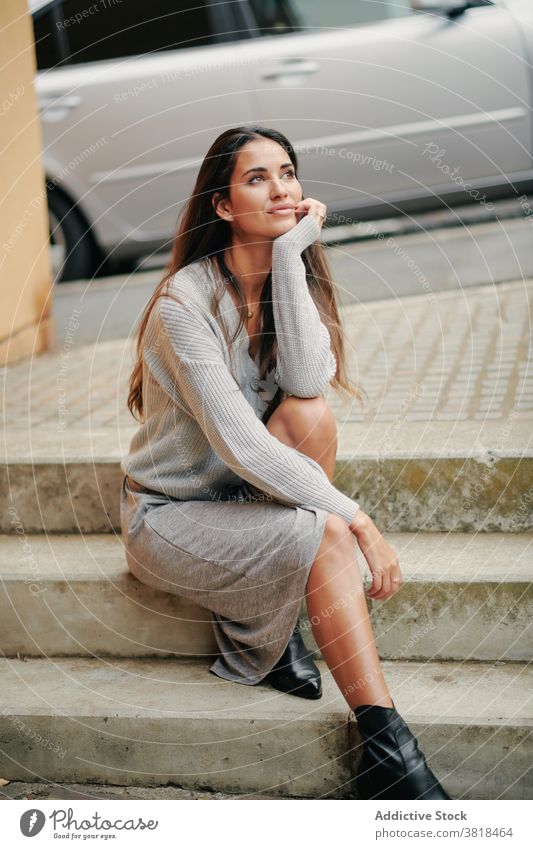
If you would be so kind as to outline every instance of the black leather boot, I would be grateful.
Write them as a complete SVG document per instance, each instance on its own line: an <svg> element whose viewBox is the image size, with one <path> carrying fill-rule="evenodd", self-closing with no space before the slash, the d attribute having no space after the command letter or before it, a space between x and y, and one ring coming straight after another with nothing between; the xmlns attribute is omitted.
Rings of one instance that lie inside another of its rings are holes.
<svg viewBox="0 0 533 849"><path fill-rule="evenodd" d="M317 699L322 696L321 679L320 672L306 648L301 635L300 624L298 619L286 649L279 660L268 675L267 678L274 687L283 692L310 699Z"/></svg>
<svg viewBox="0 0 533 849"><path fill-rule="evenodd" d="M424 756L418 747L418 742L394 707L392 708L375 705L362 705L354 709L359 731L364 743L362 758L355 777L355 784L360 799L416 800L449 800L450 796L445 791L427 764Z"/></svg>

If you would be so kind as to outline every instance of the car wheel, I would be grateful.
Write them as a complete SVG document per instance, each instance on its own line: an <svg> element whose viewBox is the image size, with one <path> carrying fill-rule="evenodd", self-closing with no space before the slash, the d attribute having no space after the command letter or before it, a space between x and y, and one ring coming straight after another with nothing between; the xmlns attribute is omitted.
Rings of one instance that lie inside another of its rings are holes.
<svg viewBox="0 0 533 849"><path fill-rule="evenodd" d="M93 276L97 264L98 254L91 234L83 218L71 204L66 197L48 184L48 194L47 192L50 235L50 244L51 260L54 282L64 282L69 280L89 278Z"/></svg>

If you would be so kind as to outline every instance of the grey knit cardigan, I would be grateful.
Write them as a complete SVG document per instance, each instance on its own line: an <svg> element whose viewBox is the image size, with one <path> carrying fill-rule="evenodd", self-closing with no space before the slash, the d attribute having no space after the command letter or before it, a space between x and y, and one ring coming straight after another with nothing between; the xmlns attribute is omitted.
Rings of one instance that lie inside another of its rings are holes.
<svg viewBox="0 0 533 849"><path fill-rule="evenodd" d="M261 421L261 405L249 391L251 371L258 373L258 356L254 362L248 352L249 335L243 326L238 345L228 348L222 326L235 330L239 315L216 263L206 257L179 269L170 280L170 293L181 302L166 296L159 298L152 309L143 340L143 386L144 420L131 441L129 454L123 459L122 470L141 485L181 500L220 499L222 491L247 481L276 501L289 506L316 506L351 521L360 505L337 489L317 461L278 440ZM269 377L288 394L306 398L322 395L336 370L336 360L330 348L330 336L309 293L301 252L319 237L321 228L317 220L307 214L290 230L272 242L272 304L278 350L275 374ZM211 313L212 297L217 290L221 295L219 316Z"/></svg>

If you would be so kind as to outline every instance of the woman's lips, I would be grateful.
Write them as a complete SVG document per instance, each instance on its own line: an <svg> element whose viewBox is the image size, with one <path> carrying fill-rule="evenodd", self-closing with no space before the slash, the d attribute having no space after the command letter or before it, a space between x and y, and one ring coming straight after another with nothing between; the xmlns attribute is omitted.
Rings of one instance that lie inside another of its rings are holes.
<svg viewBox="0 0 533 849"><path fill-rule="evenodd" d="M295 210L291 207L292 208L285 208L271 211L269 214L276 215L284 215L293 214Z"/></svg>

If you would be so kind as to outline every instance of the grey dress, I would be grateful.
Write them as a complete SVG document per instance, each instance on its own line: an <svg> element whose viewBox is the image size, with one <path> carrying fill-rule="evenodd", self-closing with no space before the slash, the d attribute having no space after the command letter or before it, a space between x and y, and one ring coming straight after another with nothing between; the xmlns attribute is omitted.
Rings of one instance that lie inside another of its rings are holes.
<svg viewBox="0 0 533 849"><path fill-rule="evenodd" d="M222 678L251 686L263 680L283 653L298 617L310 571L321 541L328 512L337 513L349 523L360 505L334 487L319 464L301 452L282 443L270 434L260 419L278 385L287 393L309 398L322 393L336 369L328 334L308 290L300 252L320 235L318 223L306 216L290 231L274 241L272 263L272 297L278 347L278 365L264 383L259 380L259 361L250 357L245 327L229 352L220 323L210 314L214 288L226 285L207 258L177 271L170 289L183 303L161 297L152 311L143 344L143 393L145 417L122 464L125 475L121 494L121 520L128 566L140 581L158 589L188 597L209 611L220 654L209 669ZM228 323L231 336L238 320L237 308L226 291L221 301L221 320Z"/></svg>
<svg viewBox="0 0 533 849"><path fill-rule="evenodd" d="M327 512L315 507L292 507L260 499L246 483L228 490L219 500L179 501L145 489L126 477L121 492L121 514L126 543L126 555L130 570L140 581L158 589L190 598L209 611L216 641L220 653L210 668L213 673L228 680L251 685L258 683L267 675L283 652L297 620L309 574L322 538Z"/></svg>

